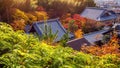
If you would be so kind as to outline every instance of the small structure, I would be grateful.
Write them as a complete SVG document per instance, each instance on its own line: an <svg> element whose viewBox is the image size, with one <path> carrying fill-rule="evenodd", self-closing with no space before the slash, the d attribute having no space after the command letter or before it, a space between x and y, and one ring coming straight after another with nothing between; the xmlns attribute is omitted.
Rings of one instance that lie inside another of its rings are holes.
<svg viewBox="0 0 120 68"><path fill-rule="evenodd" d="M117 17L115 13L111 10L103 9L104 8L91 7L87 7L81 14L81 16L85 18L90 22L98 22L109 23L107 22L112 23L113 23Z"/></svg>
<svg viewBox="0 0 120 68"><path fill-rule="evenodd" d="M120 6L115 7L106 8L107 10L111 10L115 12L117 17L116 20L116 22L120 22Z"/></svg>
<svg viewBox="0 0 120 68"><path fill-rule="evenodd" d="M48 32L50 32L49 29L51 29L53 35L54 34L57 32L59 32L57 34L57 38L53 41L57 42L60 41L64 34L68 33L67 32L61 24L59 20L59 18L55 18L57 19L52 19L45 21L41 21L35 22L32 26L32 28L28 31L26 31L30 33L31 32L35 32L40 36L42 36L44 33L45 28L45 24L48 26L50 26L50 28L48 28ZM73 34L69 34L69 38L73 38L75 36Z"/></svg>
<svg viewBox="0 0 120 68"><path fill-rule="evenodd" d="M84 37L85 38L93 45L95 45L95 42L100 41L102 40L104 35L102 34L109 31L110 30L108 30L99 30L101 31L97 31L87 34L85 34Z"/></svg>
<svg viewBox="0 0 120 68"><path fill-rule="evenodd" d="M111 28L113 28L115 33L117 34L119 39L120 39L120 23L115 23L113 27Z"/></svg>
<svg viewBox="0 0 120 68"><path fill-rule="evenodd" d="M80 51L81 46L84 45L92 45L90 44L92 43L88 42L89 41L84 38L79 38L81 39L75 39L68 42L67 43L69 46L70 47L74 49L75 50L76 50Z"/></svg>
<svg viewBox="0 0 120 68"><path fill-rule="evenodd" d="M68 42L66 43L75 50L78 50L79 51L81 46L84 45L99 45L100 46L104 43L100 42L103 40L103 35L104 37L103 33L105 33L109 31L110 30L102 30L94 32L87 34L85 34L83 38L75 39Z"/></svg>

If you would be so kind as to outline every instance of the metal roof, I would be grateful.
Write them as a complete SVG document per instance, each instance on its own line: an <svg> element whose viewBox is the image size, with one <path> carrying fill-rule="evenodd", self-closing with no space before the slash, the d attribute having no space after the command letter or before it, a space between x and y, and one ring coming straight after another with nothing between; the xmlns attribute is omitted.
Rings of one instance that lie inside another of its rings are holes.
<svg viewBox="0 0 120 68"><path fill-rule="evenodd" d="M101 31L92 32L88 34L86 34L85 33L84 38L90 42L90 43L94 45L94 42L101 40L102 40L103 36L103 33L107 32L109 30L99 30Z"/></svg>
<svg viewBox="0 0 120 68"><path fill-rule="evenodd" d="M75 39L67 42L67 44L75 50L78 50L79 51L81 46L84 45L95 45L95 42L98 41L102 40L103 36L103 33L110 31L108 30L99 30L101 31L92 32L88 34L85 34L83 38Z"/></svg>
<svg viewBox="0 0 120 68"><path fill-rule="evenodd" d="M51 19L46 21L47 26L50 27L51 27L52 33L53 34L55 34L58 30L57 37L54 41L56 41L54 42L60 41L64 34L68 33L67 32L61 24L58 18L54 19ZM38 34L38 35L42 36L44 32L45 28L45 21L37 21L39 22L35 22L32 26L33 29L34 27L34 29ZM73 38L75 36L73 34L69 34L69 38ZM31 28L31 30L32 30L32 29Z"/></svg>
<svg viewBox="0 0 120 68"><path fill-rule="evenodd" d="M114 19L118 18L117 17L112 11L109 11L105 9L101 8L91 7L87 7L81 14L81 16L86 18L91 19L97 21L104 21ZM108 12L112 15L108 16L104 16L104 14L107 12Z"/></svg>

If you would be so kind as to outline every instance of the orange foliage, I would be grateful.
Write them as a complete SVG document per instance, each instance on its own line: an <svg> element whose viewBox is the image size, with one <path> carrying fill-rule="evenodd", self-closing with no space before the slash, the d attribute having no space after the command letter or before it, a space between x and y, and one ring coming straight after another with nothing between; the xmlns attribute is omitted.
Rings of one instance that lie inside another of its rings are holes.
<svg viewBox="0 0 120 68"><path fill-rule="evenodd" d="M24 30L25 26L25 20L23 19L19 20L14 20L12 24L11 22L11 26L15 29L13 30Z"/></svg>
<svg viewBox="0 0 120 68"><path fill-rule="evenodd" d="M74 24L76 24L79 28L84 25L85 22L86 24L86 19L80 16L79 14L74 14L71 18L71 14L69 13L63 16L63 20L62 20L64 25L64 23L65 23L69 24L70 22L70 21L74 20Z"/></svg>
<svg viewBox="0 0 120 68"><path fill-rule="evenodd" d="M43 20L47 20L49 18L47 13L44 11L35 11L35 16L37 17L37 21Z"/></svg>
<svg viewBox="0 0 120 68"><path fill-rule="evenodd" d="M62 19L65 19L71 17L71 15L72 14L68 13L64 15L63 14Z"/></svg>
<svg viewBox="0 0 120 68"><path fill-rule="evenodd" d="M37 21L37 17L33 15L30 13L26 13L27 17L29 18L28 23L28 24L32 24L33 22Z"/></svg>
<svg viewBox="0 0 120 68"><path fill-rule="evenodd" d="M81 17L79 14L74 14L72 17L70 13L69 13L67 14L62 17L64 19L62 21L63 25L65 28L70 30L71 32L75 32L77 35L78 33L80 28L81 31L82 25L83 27L86 22L86 19ZM72 25L72 26L71 27L71 25ZM76 31L77 31L78 32L76 32ZM79 36L77 36L77 37L78 37Z"/></svg>
<svg viewBox="0 0 120 68"><path fill-rule="evenodd" d="M86 19L82 17L78 14L74 14L73 17L74 20L76 20L76 26L78 23L78 25L82 26L86 23ZM80 25L80 24L81 24L82 25Z"/></svg>
<svg viewBox="0 0 120 68"><path fill-rule="evenodd" d="M100 56L108 54L116 54L120 56L120 55L119 51L120 53L119 46L115 46L107 45L103 45L102 47L96 46L82 46L81 51L87 53L92 54L98 56Z"/></svg>
<svg viewBox="0 0 120 68"><path fill-rule="evenodd" d="M83 33L81 29L79 29L73 34L75 34L75 38L82 38L83 37Z"/></svg>
<svg viewBox="0 0 120 68"><path fill-rule="evenodd" d="M113 37L109 43L104 45L100 47L101 46L83 46L81 47L81 51L87 53L95 55L100 56L108 54L115 54L119 56L120 56L120 47L118 43L118 40L116 36L113 36Z"/></svg>
<svg viewBox="0 0 120 68"><path fill-rule="evenodd" d="M117 38L117 34L114 34L112 38L111 39L109 44L112 45L114 45L114 43L118 43L119 39Z"/></svg>

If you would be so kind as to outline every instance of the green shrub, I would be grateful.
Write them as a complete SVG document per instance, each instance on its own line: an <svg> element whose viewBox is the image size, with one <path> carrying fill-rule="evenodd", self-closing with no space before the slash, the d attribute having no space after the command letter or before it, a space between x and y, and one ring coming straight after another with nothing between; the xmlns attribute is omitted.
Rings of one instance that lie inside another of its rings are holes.
<svg viewBox="0 0 120 68"><path fill-rule="evenodd" d="M12 30L11 26L8 25L4 23L0 23L0 68L119 68L120 66L120 62L119 58L115 55L106 55L102 57L99 57L88 54L83 54L85 53L75 51L68 47L63 47L59 45L57 46L50 46L42 42L40 42L38 38L36 38L32 35L28 35L26 34L22 31L18 31L16 32Z"/></svg>

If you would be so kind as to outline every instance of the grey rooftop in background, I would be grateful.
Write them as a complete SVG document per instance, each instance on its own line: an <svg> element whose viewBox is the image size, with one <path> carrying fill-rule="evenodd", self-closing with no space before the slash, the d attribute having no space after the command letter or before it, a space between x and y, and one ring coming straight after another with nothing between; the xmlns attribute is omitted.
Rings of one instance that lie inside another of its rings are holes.
<svg viewBox="0 0 120 68"><path fill-rule="evenodd" d="M115 19L117 18L116 14L111 10L112 11L101 8L93 7L87 7L81 14L81 16L92 20L99 21L104 21L108 20ZM106 13L108 14L110 15L106 15Z"/></svg>
<svg viewBox="0 0 120 68"><path fill-rule="evenodd" d="M101 31L92 32L88 34L86 34L85 33L84 38L90 42L90 43L94 45L94 42L101 40L102 40L103 36L103 32L104 33L108 31L110 30L99 30Z"/></svg>

